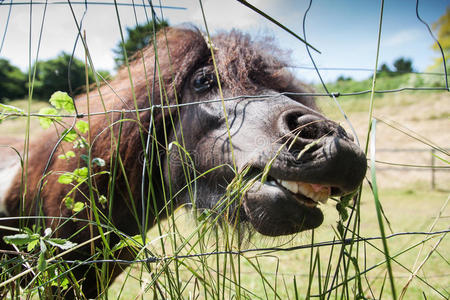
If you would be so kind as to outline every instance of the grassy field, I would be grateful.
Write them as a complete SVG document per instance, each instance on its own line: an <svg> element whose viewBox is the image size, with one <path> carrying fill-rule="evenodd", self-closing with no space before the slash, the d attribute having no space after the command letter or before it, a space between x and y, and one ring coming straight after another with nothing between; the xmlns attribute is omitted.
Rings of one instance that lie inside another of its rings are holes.
<svg viewBox="0 0 450 300"><path fill-rule="evenodd" d="M109 290L109 299L154 299L157 287L170 294L172 284L180 294L171 295L172 298L197 299L251 299L304 299L309 294L316 295L330 285L335 271L340 270L336 280L340 283L346 278L351 279L345 288L340 288L330 297L352 299L356 285L361 285L363 292L361 296L371 299L391 299L391 294L382 243L379 239L346 246L344 251L355 259L346 259L345 263L352 263L347 276L341 274L346 266L339 259L340 245L282 251L272 251L260 250L239 255L223 254L184 258L153 263L146 267L139 263L132 265L116 280ZM404 165L430 166L430 144L448 148L450 139L450 97L448 93L415 92L391 94L375 98L374 115L378 119L377 132L377 179L380 199L385 215L386 235L397 233L448 230L450 211L446 204L449 199L450 172L445 171L435 172L436 187L433 191L430 186L431 173L429 168L412 168ZM259 249L275 247L287 248L340 239L336 233L339 217L334 200L322 206L325 216L325 223L314 232L302 233L292 237L270 238L251 233L240 244L236 240L238 235L227 232L230 228L210 230L201 236L202 229L190 210L181 209L176 212L174 219L162 223L162 236L156 227L146 235L151 243L146 247L156 256L186 255L227 250ZM417 271L417 276L412 280L403 299L444 299L449 296L450 276L449 256L450 242L447 236L440 241L441 235L430 236L410 234L387 239L390 255L396 259L392 263L396 293L400 295L412 272ZM366 140L369 100L367 96L337 99L347 114L356 131L360 143L364 145ZM367 238L381 236L372 193L366 182L363 189L360 210L359 236ZM22 138L25 132L25 119L5 119L0 125L0 135ZM325 114L338 121L351 132L335 105L329 98L320 98L319 103ZM41 131L35 118L31 124L33 136ZM394 150L420 149L424 152L379 151L383 149ZM15 101L7 104L25 108L25 101ZM31 110L36 111L47 104L38 101ZM385 163L395 163L401 165L387 168ZM436 158L436 165L445 166L444 162ZM321 264L313 269L314 261ZM438 156L448 160L443 154L437 153Z"/></svg>
<svg viewBox="0 0 450 300"><path fill-rule="evenodd" d="M289 251L259 251L243 254L240 258L240 285L243 299L296 299L295 285L300 299L304 299L308 288L310 260L320 253L322 290L330 256L331 246L319 248L319 252L304 249ZM405 189L382 189L381 200L393 232L406 232L429 231L447 197L447 193L438 191ZM214 297L205 297L199 289L194 287L198 282L192 274L198 272L208 278L210 282L225 290L225 298L230 300L236 291L233 281L233 270L229 260L233 260L235 269L239 258L235 255L211 256L207 260L208 273L204 272L204 266L197 258L181 259L178 268L182 285L186 287L183 297L187 299L202 299ZM443 293L450 284L448 253L445 249L449 249L450 241L446 237L420 270L417 275L427 283L415 278L408 289L404 299L423 299L423 293L430 299L444 299L429 286ZM395 258L397 262L393 263L396 288L399 293L405 285L411 273L424 259L438 240L438 236L422 244L419 243L427 237L423 235L407 235L390 238L388 244L392 255L407 251ZM123 273L110 289L109 295L113 299L133 299L143 293L151 280L151 275L139 265L128 268L129 274ZM245 249L254 248L279 247L288 248L312 243L312 232L298 234L296 237L274 239L255 235L241 247ZM362 276L362 286L368 299L378 299L381 293L383 299L391 299L390 292L387 281L383 291L383 284L386 274L385 263ZM360 235L364 237L375 237L380 235L376 218L374 203L369 190L365 188L361 206L361 224ZM384 261L381 241L360 242L359 266L360 272ZM333 203L323 207L326 218L324 224L314 232L314 243L333 241L338 215ZM182 210L176 216L180 242L195 229L195 220L189 212ZM448 229L448 221L445 217L438 219L433 231ZM317 269L313 277L311 294L317 294L319 279ZM339 245L334 250L331 266L334 270L337 264ZM214 251L217 242L212 236L211 241L203 252ZM224 285L217 281L217 260L219 260L220 280L224 274L227 278ZM151 253L162 253L160 245L150 245ZM163 271L161 265L156 264L151 267L154 274ZM149 240L156 239L158 232L152 229L148 236ZM173 277L177 268L173 262L168 267ZM167 282L169 276L163 273L159 282ZM153 299L153 293L146 293L143 299ZM441 214L448 217L450 211L447 207ZM164 228L169 232L171 227L167 221ZM170 251L170 243L166 243L166 253ZM223 248L224 239L219 242ZM406 250L417 244L414 248Z"/></svg>

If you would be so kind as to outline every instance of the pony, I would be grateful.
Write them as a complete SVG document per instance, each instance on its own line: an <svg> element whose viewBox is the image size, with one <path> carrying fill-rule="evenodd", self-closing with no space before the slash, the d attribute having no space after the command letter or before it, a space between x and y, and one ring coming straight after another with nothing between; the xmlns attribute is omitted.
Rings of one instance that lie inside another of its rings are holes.
<svg viewBox="0 0 450 300"><path fill-rule="evenodd" d="M28 148L27 165L22 166L11 148L0 148L2 152L0 199L2 236L15 234L4 228L37 225L51 229L52 235L79 244L92 239L91 243L66 254L64 259L82 261L91 257L93 247L101 247L101 239L95 239L102 231L101 227L91 225L95 222L111 226L128 237L144 232L179 206L189 204L197 209L214 211L233 224L245 224L263 235L272 236L287 235L319 227L324 217L319 207L329 198L352 194L359 187L365 175L367 165L365 155L341 126L324 116L319 110L308 86L297 79L290 71L281 51L266 40L256 42L248 35L235 30L215 35L209 40L198 29L166 27L158 32L154 41L132 58L128 67L120 69L114 79L77 97L74 102L77 109L77 120L85 120L89 125L88 132L78 133L84 147L74 147L74 141L60 140L62 135L49 131L31 141ZM78 266L72 271L85 297L96 297L106 289L98 284L96 270L87 264ZM83 180L61 183L60 176L85 168L87 173ZM124 269L120 262L111 264L106 275L109 283ZM132 259L137 255L132 251L124 250L114 254L115 260ZM243 188L235 188L237 176L250 183ZM83 203L82 208L75 212L67 201ZM121 237L108 236L109 246L118 243ZM1 239L1 249L12 249ZM63 158L72 149L75 157ZM238 190L232 202L229 195ZM16 216L31 216L22 220Z"/></svg>

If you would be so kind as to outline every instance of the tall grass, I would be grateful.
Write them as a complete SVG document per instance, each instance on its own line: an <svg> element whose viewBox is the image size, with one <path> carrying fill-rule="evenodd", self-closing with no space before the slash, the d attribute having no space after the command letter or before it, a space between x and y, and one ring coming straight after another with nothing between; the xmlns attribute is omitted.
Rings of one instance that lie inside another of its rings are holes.
<svg viewBox="0 0 450 300"><path fill-rule="evenodd" d="M71 238L64 240L55 237L43 228L10 228L15 252L1 251L0 289L5 297L13 299L32 298L64 298L67 291L73 290L76 298L83 299L81 285L71 273L81 265L91 265L97 272L97 284L104 292L100 298L178 299L396 299L398 290L402 299L423 297L427 299L448 298L448 256L445 252L449 245L445 230L449 229L442 217L448 212L447 201L442 201L443 193L436 191L417 191L412 188L413 197L403 190L385 190L376 184L375 139L372 138L371 177L356 195L330 201L334 203L323 208L328 219L323 226L311 232L275 239L260 236L237 222L229 224L224 222L222 216L229 214L255 182L265 180L271 161L263 172L249 177L249 168L238 172L233 159L233 165L220 165L202 174L192 174L191 168L195 169L191 155L186 149L183 135L172 142L166 134L162 145L155 142L156 133L154 124L149 128L143 128L135 102L137 120L126 119L123 115L117 123L119 128L116 136L111 130L111 150L114 154L109 162L110 190L114 190L118 172L124 174L128 194L132 195L118 148L122 138L122 127L125 122L138 122L145 159L143 178L163 177L162 162L156 153L176 152L182 161L187 183L184 189L188 190L192 202L190 210L176 209L173 200L177 193L171 189L171 178L166 183L169 187L157 187L148 179L149 190L145 198L143 214L139 216L135 206L129 208L135 212L133 222L139 224L141 232L135 236L129 236L117 229L111 221L111 210L106 214L100 208L104 203L97 202L101 197L95 187L95 171L89 163L86 176L73 183L74 191L83 181L89 184L86 206L77 208L73 217L61 222L79 221L77 211L87 208L89 217L86 227L92 232L91 238L78 246L70 243ZM197 180L218 168L231 168L236 176L228 185L226 193L212 210L197 210L195 205ZM384 199L393 199L402 205L386 204L393 209L401 209L405 199L414 199L414 207L421 207L421 201L428 201L427 215L435 213L434 219L423 218L421 226L415 226L407 215L393 215L400 220L392 220ZM371 86L366 82L341 82L332 88L342 92L369 89L392 89L410 80L410 75L403 75L387 81L371 79ZM124 267L129 265L108 291L110 280L107 276L111 261L117 261L119 253L127 248L137 256L134 260L122 261ZM91 257L84 261L65 261L63 255L100 240L101 247L91 248ZM156 215L155 225L148 233L145 221L156 207L156 190L169 191L162 195L166 204L163 210ZM31 88L26 112L17 116L26 118L25 159L25 170L32 119L32 92ZM445 231L438 234L412 233L390 238L394 227L405 231ZM96 137L89 134L85 142L88 162L94 161L91 151ZM180 127L179 120L169 112L166 131ZM87 64L96 73L86 42L83 37ZM365 109L370 112L369 123L377 100L372 92L372 102ZM437 146L438 156L448 163L448 153ZM0 128L13 116L9 114L2 114ZM112 194L105 200L109 207L118 199ZM114 245L110 243L112 235L120 237L120 242ZM75 122L59 124L73 130ZM147 173L155 166L159 166L158 174ZM376 133L374 123L365 134ZM203 18L207 29L207 12L203 12ZM130 82L133 87L132 75L127 62ZM382 235L380 239L372 240L363 239ZM227 133L231 142L230 128L227 121ZM37 217L42 225L47 217ZM164 100L165 92L164 87L160 91ZM428 141L418 139L429 147ZM116 15L120 27L120 14ZM149 92L149 104L153 100ZM147 131L153 138L147 139ZM30 72L30 87L33 80ZM116 125L111 121L108 127ZM146 78L153 76L145 73Z"/></svg>

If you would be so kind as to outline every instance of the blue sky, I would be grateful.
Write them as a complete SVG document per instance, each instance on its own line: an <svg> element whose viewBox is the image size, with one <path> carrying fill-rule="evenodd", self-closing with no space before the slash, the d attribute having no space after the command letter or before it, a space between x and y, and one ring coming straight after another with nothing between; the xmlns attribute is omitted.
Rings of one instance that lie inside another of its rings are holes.
<svg viewBox="0 0 450 300"><path fill-rule="evenodd" d="M373 68L375 63L379 19L381 1L369 0L314 0L306 22L306 32L308 41L323 53L312 53L317 65L324 68ZM403 57L412 59L414 68L418 71L425 71L438 54L430 48L433 42L425 26L417 20L415 10L416 0L385 0L380 55L380 63L385 62L391 64L396 58ZM213 32L238 28L257 36L266 35L274 36L281 48L292 51L292 66L312 66L303 44L282 30L236 1L203 0L209 30ZM83 27L86 31L89 48L97 69L107 69L112 70L114 66L112 49L120 39L118 23L114 6L89 5ZM39 59L46 59L54 57L62 51L71 52L75 41L76 31L75 21L67 4L48 6L44 21L42 39L39 51ZM11 16L0 57L8 59L25 71L29 66L30 5L18 5L12 7ZM309 1L281 0L283 1L252 0L251 3L275 18L301 36L303 17ZM185 9L163 9L162 14L173 25L192 23L200 28L204 28L199 2L184 0L161 0L162 5L182 7ZM422 18L431 25L442 15L450 4L450 0L420 0L419 5L419 12ZM32 62L36 58L39 33L42 23L43 5L34 5L32 12L31 52ZM334 80L339 75L351 76L358 79L368 77L371 72L339 71L321 71L326 81ZM135 25L136 21L132 7L120 7L119 11L122 28ZM0 39L3 35L9 10L9 0L4 0L0 8ZM295 72L306 82L318 82L317 75L312 71L300 69ZM146 19L144 8L136 8L138 22L143 23ZM84 5L74 5L75 13L79 20L84 12ZM83 49L79 44L75 56L83 58ZM112 4L112 0L98 0ZM160 17L162 10L157 10ZM121 3L132 3L118 0ZM143 1L136 0L135 4Z"/></svg>

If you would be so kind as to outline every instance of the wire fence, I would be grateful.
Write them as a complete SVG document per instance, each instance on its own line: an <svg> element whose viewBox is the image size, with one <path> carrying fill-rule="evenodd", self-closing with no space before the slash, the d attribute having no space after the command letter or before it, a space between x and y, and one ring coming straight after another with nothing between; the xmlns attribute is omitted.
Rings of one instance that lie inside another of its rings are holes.
<svg viewBox="0 0 450 300"><path fill-rule="evenodd" d="M421 75L439 76L443 79L442 86L404 87L392 89L378 90L372 89L350 92L331 91L321 77L321 72L326 70L339 71L350 71L372 72L374 77L381 70L366 68L353 68L317 67L312 56L310 58L313 66L289 66L290 68L307 69L315 71L320 78L322 87L325 92L299 93L292 93L288 92L255 96L251 95L242 95L235 97L221 98L205 100L195 102L166 105L151 105L145 108L98 111L87 113L65 114L44 114L21 111L4 105L0 117L4 118L23 117L40 117L55 118L60 117L79 118L109 114L135 114L139 112L152 111L171 108L176 108L239 100L257 101L277 99L282 96L295 96L328 97L332 98L341 110L337 97L398 93L409 91L428 91L449 92L446 58L441 46L433 34L428 24L423 21L419 14L419 0L416 4L417 19L427 27L431 36L439 46L444 66L444 72L409 72ZM258 255L267 255L280 252L287 252L325 247L332 247L337 245L346 246L366 242L413 236L427 236L418 243L423 243L430 238L439 237L443 238L450 230L450 229L415 232L400 232L385 236L362 237L358 236L349 238L344 234L341 240L337 240L298 245L290 247L269 247L251 248L243 250L233 250L215 251L182 255L161 256L147 254L147 258L130 260L113 259L113 260L95 258L87 261L63 260L49 261L49 265L55 264L90 265L113 262L127 265L168 262L179 260L220 255L238 255L254 253ZM381 160L375 161L380 165L376 170L385 171L408 171L412 169L430 173L430 184L432 189L437 189L436 178L438 172L446 173L450 171L450 167L446 164L439 164L436 159L436 153L439 152L448 155L450 148L430 146L430 149L377 149L377 152L384 152L399 153L408 152L429 153L429 164L413 165ZM66 2L62 1L14 1L0 0L0 9L6 6L9 10L0 46L0 55L3 48L11 13L11 8L15 6L31 6L64 5L76 5L85 6L86 11L89 5L128 6L139 8L158 9L165 9L186 10L181 6L154 5L150 3L132 3L73 1ZM303 38L294 33L282 24L261 11L247 2L237 0L240 2L304 42L308 50L314 47L308 44L306 37L306 31L304 27ZM119 95L122 91L130 88L113 89L106 80L99 77L103 84L111 87L109 94ZM363 269L360 274L365 274L378 266ZM77 24L80 37L82 32L82 21ZM338 288L339 284L330 284L331 290ZM304 26L306 22L308 11L304 15ZM438 278L448 274L434 276ZM18 255L24 255L20 252L14 253ZM85 100L80 96L79 101ZM78 105L75 100L74 105Z"/></svg>
<svg viewBox="0 0 450 300"><path fill-rule="evenodd" d="M447 164L443 163L438 163L438 160L436 158L436 150L434 149L385 149L381 149L377 149L377 153L394 153L401 156L406 153L416 153L420 154L429 153L429 164L424 164L420 165L416 164L405 164L389 161L382 161L378 160L376 161L379 165L376 169L382 172L390 171L401 172L429 172L430 174L429 180L431 189L433 190L441 188L441 189L446 190L449 188L446 183L448 182L448 176L443 176L439 181L437 178L440 172L446 174L450 172L450 168ZM437 184L438 180L443 186L438 186ZM450 150L448 148L444 150Z"/></svg>
<svg viewBox="0 0 450 300"><path fill-rule="evenodd" d="M369 68L317 67L314 60L310 54L310 58L313 66L288 66L291 68L314 70L321 80L323 88L326 93L281 93L278 95L261 95L267 99L281 95L315 96L316 97L335 97L356 96L373 93L378 94L396 93L406 91L450 91L448 83L448 78L445 55L441 45L434 35L429 26L426 22L422 20L419 14L419 0L416 3L416 11L417 19L424 24L429 31L430 36L436 43L440 50L444 68L444 73L432 72L408 72L408 73L416 74L443 76L444 86L438 87L403 87L394 89L380 90L365 90L348 93L344 93L339 91L333 91L329 92L327 86L321 78L320 71L326 70L345 71L353 70L358 71L373 72L374 70ZM84 14L86 13L89 5L100 5L127 6L149 8L154 12L155 9L175 9L184 10L184 7L156 5L150 4L106 2L76 1L69 1L70 5L80 5L85 6ZM31 6L38 5L67 5L68 3L63 1L51 1L39 2L35 1L11 2L2 1L0 5L4 6L8 6L11 11L11 6L20 5L27 5ZM197 105L204 103L208 103L241 99L247 99L255 97L253 96L244 96L220 99L212 99L208 101L174 104L170 107ZM301 40L306 43L308 52L310 48L317 50L302 39L283 25L264 13L262 16ZM139 112L155 109L163 109L169 107L162 105L152 105L151 107L138 109ZM10 11L7 19L0 48L0 54L6 35L10 18ZM255 7L245 1L238 1L259 13L263 13ZM120 111L109 110L105 112L94 112L93 115L116 112ZM3 116L18 116L18 113L11 113L5 112ZM98 72L97 74L104 84L108 85L108 83ZM50 115L29 114L35 116L58 117L55 115ZM77 26L81 37L82 23L82 18L79 25ZM111 90L111 92L117 95L122 90ZM79 116L68 115L62 117L81 117L86 115ZM124 110L125 113L132 112L136 112L136 110ZM304 16L305 23L308 11ZM382 71L377 70L376 74ZM129 89L128 86L123 89ZM304 35L306 33L304 27ZM139 84L138 80L135 84Z"/></svg>
<svg viewBox="0 0 450 300"><path fill-rule="evenodd" d="M145 108L121 110L110 110L78 114L44 114L10 110L7 105L3 107L3 111L1 115L4 117L24 117L28 116L35 117L57 117L78 118L101 115L112 113L132 113L149 111L159 109L164 109L180 107L200 105L225 101L246 100L268 100L284 96L337 97L355 96L374 93L379 94L395 93L409 91L450 91L447 80L448 76L446 67L444 65L444 72L407 72L409 73L438 76L443 77L444 86L438 87L403 87L394 89L380 90L365 90L349 93L337 92L328 92L327 85L322 82L324 88L326 93L317 92L309 93L294 93L286 92L273 94L253 96L254 95L242 95L235 97L205 100L196 102L174 104L168 105L153 105ZM155 9L171 9L184 10L187 8L180 6L170 6L139 3L119 3L92 1L69 1L70 5L81 5L87 7L91 5L126 6L139 7ZM431 166L408 166L400 165L406 168L420 168L429 169L432 173L432 179L436 171L446 171L450 167L444 166L436 166L434 157L435 149L428 150L420 149L379 149L378 152L406 152L413 151L422 152L427 151L431 152ZM14 1L1 0L0 5L8 7L28 5L27 6L67 5L69 2L59 1ZM373 72L373 69L367 68L324 67L318 67L314 66L289 66L289 68L294 68L314 70L320 75L320 71L324 70L343 71L349 70L356 71ZM442 60L445 65L446 58L439 42L434 36L430 29L430 35L436 42L441 50ZM8 13L2 40L2 47L7 32L10 16ZM429 25L420 18L418 9L419 1L416 1L416 11L418 20L423 23L429 29ZM285 26L277 22L266 14L262 15L270 21L274 22L283 29L288 30ZM129 86L122 89L111 89L110 93L118 95L120 91L129 89ZM257 8L243 1L238 1L252 9L261 13ZM105 84L109 86L107 80L102 78ZM80 33L82 29L80 25L79 29ZM310 58L314 64L314 59ZM382 71L377 69L377 73ZM137 80L135 84L140 83ZM302 42L306 42L301 38Z"/></svg>

